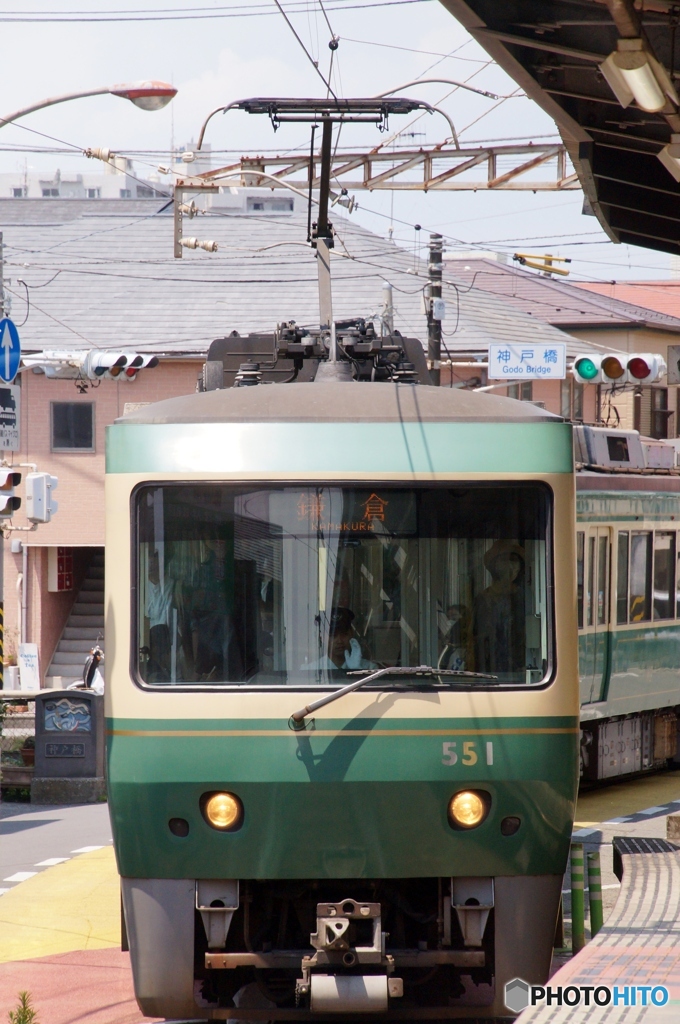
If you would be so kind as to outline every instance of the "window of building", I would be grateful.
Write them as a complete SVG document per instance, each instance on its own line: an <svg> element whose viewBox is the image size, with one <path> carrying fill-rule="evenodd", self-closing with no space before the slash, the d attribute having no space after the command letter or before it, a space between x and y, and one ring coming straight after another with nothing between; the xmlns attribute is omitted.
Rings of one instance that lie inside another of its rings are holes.
<svg viewBox="0 0 680 1024"><path fill-rule="evenodd" d="M101 190L98 186L97 188L87 188L87 197L90 199L95 199L100 198Z"/></svg>
<svg viewBox="0 0 680 1024"><path fill-rule="evenodd" d="M44 186L42 189L42 197L59 197L60 193L59 188L51 187L46 188Z"/></svg>
<svg viewBox="0 0 680 1024"><path fill-rule="evenodd" d="M131 198L131 190L129 189L120 189L120 198L123 199Z"/></svg>
<svg viewBox="0 0 680 1024"><path fill-rule="evenodd" d="M20 198L24 197L25 193L25 189L22 187L12 187L12 198Z"/></svg>
<svg viewBox="0 0 680 1024"><path fill-rule="evenodd" d="M533 395L533 386L532 381L522 381L522 382L508 385L507 394L508 397L523 401L532 401Z"/></svg>
<svg viewBox="0 0 680 1024"><path fill-rule="evenodd" d="M94 403L78 402L52 402L51 409L52 451L70 451L91 452L95 450L94 435Z"/></svg>
<svg viewBox="0 0 680 1024"><path fill-rule="evenodd" d="M284 212L288 213L294 211L294 200L286 198L282 199L272 199L247 197L247 212L269 212L280 213Z"/></svg>
<svg viewBox="0 0 680 1024"><path fill-rule="evenodd" d="M572 418L576 421L583 421L583 405L584 387L582 383L573 382Z"/></svg>
<svg viewBox="0 0 680 1024"><path fill-rule="evenodd" d="M561 414L564 419L571 419L571 380L564 378L560 383Z"/></svg>
<svg viewBox="0 0 680 1024"><path fill-rule="evenodd" d="M667 438L669 435L669 420L673 416L673 412L668 407L668 388L651 388L651 428L650 432L652 437L658 439Z"/></svg>

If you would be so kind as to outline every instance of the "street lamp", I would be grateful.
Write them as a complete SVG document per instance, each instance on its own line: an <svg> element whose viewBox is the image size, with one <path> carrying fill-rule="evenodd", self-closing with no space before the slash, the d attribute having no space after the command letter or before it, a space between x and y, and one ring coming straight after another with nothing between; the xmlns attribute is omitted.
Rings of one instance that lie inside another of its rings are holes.
<svg viewBox="0 0 680 1024"><path fill-rule="evenodd" d="M160 81L150 80L131 84L123 84L91 90L66 94L44 100L30 106L21 109L5 117L0 118L0 128L30 113L53 105L72 100L105 94L109 94L125 98L141 109L152 111L162 109L173 99L177 91L172 85Z"/></svg>

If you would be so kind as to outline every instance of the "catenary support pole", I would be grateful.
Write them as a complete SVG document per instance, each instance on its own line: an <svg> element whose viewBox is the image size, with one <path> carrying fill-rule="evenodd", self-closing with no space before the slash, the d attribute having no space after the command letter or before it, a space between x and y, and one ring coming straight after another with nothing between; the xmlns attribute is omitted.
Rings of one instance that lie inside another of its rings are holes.
<svg viewBox="0 0 680 1024"><path fill-rule="evenodd" d="M596 851L587 853L590 917L591 939L602 929L603 922L600 852Z"/></svg>
<svg viewBox="0 0 680 1024"><path fill-rule="evenodd" d="M441 377L440 365L441 353L441 319L435 319L433 315L435 299L440 299L442 295L442 273L443 243L441 234L430 234L429 267L430 299L428 313L428 364L431 379L433 384L439 386Z"/></svg>
<svg viewBox="0 0 680 1024"><path fill-rule="evenodd" d="M574 955L585 947L584 885L584 849L581 843L572 843L571 848L571 905L572 927L572 951Z"/></svg>

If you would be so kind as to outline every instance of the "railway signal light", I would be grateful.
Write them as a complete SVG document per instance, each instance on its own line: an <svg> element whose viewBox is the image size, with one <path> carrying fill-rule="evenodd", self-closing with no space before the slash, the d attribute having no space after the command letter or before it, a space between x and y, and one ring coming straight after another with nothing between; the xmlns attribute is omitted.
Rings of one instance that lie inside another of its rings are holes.
<svg viewBox="0 0 680 1024"><path fill-rule="evenodd" d="M20 484L21 480L21 473L8 469L0 469L0 518L11 517L16 510L21 506L21 499L14 492L14 488Z"/></svg>
<svg viewBox="0 0 680 1024"><path fill-rule="evenodd" d="M582 355L575 358L572 368L575 380L582 384L623 384L627 383L642 384L654 383L666 374L666 364L662 357L651 353L617 354L610 353L601 355Z"/></svg>
<svg viewBox="0 0 680 1024"><path fill-rule="evenodd" d="M58 487L58 478L44 472L32 472L26 476L26 516L33 523L48 523L53 515L58 511L58 504L51 493Z"/></svg>

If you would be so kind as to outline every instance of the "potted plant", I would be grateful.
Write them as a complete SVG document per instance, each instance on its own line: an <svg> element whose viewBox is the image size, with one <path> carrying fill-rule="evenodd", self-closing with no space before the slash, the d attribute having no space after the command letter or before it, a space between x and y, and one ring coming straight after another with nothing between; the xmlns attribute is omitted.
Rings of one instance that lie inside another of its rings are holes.
<svg viewBox="0 0 680 1024"><path fill-rule="evenodd" d="M33 766L35 762L35 736L29 736L24 741L23 745L20 749L20 753L25 767Z"/></svg>
<svg viewBox="0 0 680 1024"><path fill-rule="evenodd" d="M4 686L4 690L19 690L19 671L17 665L17 631L13 629L5 631L3 658Z"/></svg>

